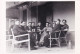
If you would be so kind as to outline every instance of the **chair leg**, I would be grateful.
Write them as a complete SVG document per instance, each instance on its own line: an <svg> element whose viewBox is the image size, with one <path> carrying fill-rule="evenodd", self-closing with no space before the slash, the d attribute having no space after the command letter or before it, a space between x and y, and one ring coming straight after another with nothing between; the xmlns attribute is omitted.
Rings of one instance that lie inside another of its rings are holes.
<svg viewBox="0 0 80 54"><path fill-rule="evenodd" d="M50 49L51 47L51 38L50 40Z"/></svg>
<svg viewBox="0 0 80 54"><path fill-rule="evenodd" d="M60 48L60 40L58 38L58 45Z"/></svg>
<svg viewBox="0 0 80 54"><path fill-rule="evenodd" d="M65 42L67 46L67 39L65 37Z"/></svg>
<svg viewBox="0 0 80 54"><path fill-rule="evenodd" d="M28 41L28 49L30 52L30 41Z"/></svg>

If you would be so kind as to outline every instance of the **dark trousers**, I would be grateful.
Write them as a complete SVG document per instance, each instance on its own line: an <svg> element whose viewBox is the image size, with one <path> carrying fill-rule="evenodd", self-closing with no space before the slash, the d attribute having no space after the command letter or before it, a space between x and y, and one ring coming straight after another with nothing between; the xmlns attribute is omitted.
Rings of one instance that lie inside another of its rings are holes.
<svg viewBox="0 0 80 54"><path fill-rule="evenodd" d="M44 46L48 47L50 42L49 39L50 36L48 35L44 37Z"/></svg>
<svg viewBox="0 0 80 54"><path fill-rule="evenodd" d="M37 33L30 33L30 46L33 47L36 45L36 38L35 34Z"/></svg>
<svg viewBox="0 0 80 54"><path fill-rule="evenodd" d="M40 35L38 31L37 34L37 41L40 41L41 35L41 33Z"/></svg>

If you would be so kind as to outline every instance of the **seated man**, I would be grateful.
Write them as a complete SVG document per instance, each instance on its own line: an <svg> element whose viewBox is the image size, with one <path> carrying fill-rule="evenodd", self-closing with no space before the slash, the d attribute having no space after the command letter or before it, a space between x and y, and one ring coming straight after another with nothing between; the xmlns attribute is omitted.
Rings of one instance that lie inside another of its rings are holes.
<svg viewBox="0 0 80 54"><path fill-rule="evenodd" d="M52 27L53 29L56 25L56 21L53 21Z"/></svg>
<svg viewBox="0 0 80 54"><path fill-rule="evenodd" d="M56 24L53 28L51 33L50 31L51 35L51 36L55 37L54 36L55 31L59 31L61 29L60 26L61 28L60 19L58 19ZM45 46L48 47L49 47L49 40L50 36L48 35L47 35L44 40L45 40Z"/></svg>
<svg viewBox="0 0 80 54"><path fill-rule="evenodd" d="M15 36L18 35L24 34L28 33L24 27L25 23L26 22L22 22L20 23L22 24L18 24L21 22L18 21L16 21L15 24L14 28L13 26L13 31ZM19 41L22 40L29 38L27 37L26 35L25 37L22 37L15 39ZM35 42L34 41L33 39L29 39L33 41L30 41L31 45L30 43L31 49L36 49L33 47L35 46L31 44ZM30 37L31 37L31 36L30 35Z"/></svg>
<svg viewBox="0 0 80 54"><path fill-rule="evenodd" d="M38 22L38 25L36 26L37 34L37 39L39 43L41 36L42 25L41 27L41 22Z"/></svg>
<svg viewBox="0 0 80 54"><path fill-rule="evenodd" d="M44 38L44 46L48 47L49 45L49 40L48 37L49 39L51 32L52 34L52 27L50 26L51 24L49 22L49 26L47 28L47 34Z"/></svg>
<svg viewBox="0 0 80 54"><path fill-rule="evenodd" d="M29 31L28 29L28 31L30 35L30 39L31 43L30 41L31 47L33 49L37 49L33 46L36 46L36 32L35 34L36 30L36 27L34 26L34 22L30 22L28 26Z"/></svg>
<svg viewBox="0 0 80 54"><path fill-rule="evenodd" d="M52 31L53 34L56 30L57 31L61 30L61 23L60 25L61 20L59 19L57 19L56 25L54 27Z"/></svg>
<svg viewBox="0 0 80 54"><path fill-rule="evenodd" d="M31 21L30 23L29 21L28 26L26 26L26 30L29 32L31 32Z"/></svg>
<svg viewBox="0 0 80 54"><path fill-rule="evenodd" d="M66 33L68 31L69 27L67 24L67 21L64 19L62 20L63 24L61 26L61 38L63 36L64 38L64 34L62 33Z"/></svg>
<svg viewBox="0 0 80 54"><path fill-rule="evenodd" d="M56 22L54 26L54 23L53 25L52 29L53 27L51 35L53 37L55 37L54 34L56 31L60 31L61 29L61 23L60 25L61 20L59 19L58 18Z"/></svg>
<svg viewBox="0 0 80 54"><path fill-rule="evenodd" d="M62 20L63 24L61 27L61 30L68 30L69 28L68 24L67 26L67 21L64 19Z"/></svg>
<svg viewBox="0 0 80 54"><path fill-rule="evenodd" d="M46 40L48 44L47 37L49 36L49 32L52 32L52 28L50 26L49 28L49 23L47 21L46 25L47 26L43 28L43 32L41 36L40 43L40 44L44 45L42 44L46 45Z"/></svg>
<svg viewBox="0 0 80 54"><path fill-rule="evenodd" d="M36 23L32 22L31 30L32 32L36 32L36 29L35 24Z"/></svg>
<svg viewBox="0 0 80 54"><path fill-rule="evenodd" d="M61 27L61 32L60 37L65 37L65 36L67 33L69 29L69 26L67 25L67 21L64 19L62 20L63 24ZM59 39L61 40L61 43L65 43L66 39L64 38ZM67 35L67 37L68 37L68 36Z"/></svg>
<svg viewBox="0 0 80 54"><path fill-rule="evenodd" d="M21 26L19 21L16 21L14 27L13 26L13 31L15 36L18 35L24 34L28 32L27 31L26 32L23 26L24 22L21 23ZM21 28L22 26L23 28Z"/></svg>
<svg viewBox="0 0 80 54"><path fill-rule="evenodd" d="M19 34L27 34L28 32L26 29L26 25L24 21L22 21L20 25L20 29L23 31ZM21 38L24 40L28 38L29 37L25 36Z"/></svg>

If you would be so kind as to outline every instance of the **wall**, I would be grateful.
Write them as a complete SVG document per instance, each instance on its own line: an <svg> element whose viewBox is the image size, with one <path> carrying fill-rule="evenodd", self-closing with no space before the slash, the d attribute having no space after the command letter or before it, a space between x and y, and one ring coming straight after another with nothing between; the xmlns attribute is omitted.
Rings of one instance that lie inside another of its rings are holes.
<svg viewBox="0 0 80 54"><path fill-rule="evenodd" d="M19 17L19 10L17 9L7 9L6 12L6 31L10 30L9 29L10 24L9 26L10 23L9 20L12 19L18 19Z"/></svg>
<svg viewBox="0 0 80 54"><path fill-rule="evenodd" d="M31 22L34 22L36 27L37 23L38 19L37 21L38 15L37 17L38 14L37 13L38 9L37 11L37 6L33 6L32 8L31 6Z"/></svg>
<svg viewBox="0 0 80 54"><path fill-rule="evenodd" d="M8 17L13 18L19 18L19 10L17 9L7 9L6 11L6 15L7 19Z"/></svg>
<svg viewBox="0 0 80 54"><path fill-rule="evenodd" d="M75 44L75 3L73 2L68 3L70 2L57 2L53 4L53 21L57 21L55 20L60 19L62 20L65 19L67 20L67 24L69 25L69 27L68 40L71 40L73 47ZM61 23L62 23L62 22L61 21Z"/></svg>
<svg viewBox="0 0 80 54"><path fill-rule="evenodd" d="M67 37L68 40L72 40L71 41L72 46L75 46L75 32L73 31L69 31Z"/></svg>
<svg viewBox="0 0 80 54"><path fill-rule="evenodd" d="M53 4L53 21L58 19L62 19L60 20L65 19L67 20L67 24L69 25L69 30L71 31L75 31L75 5L74 4L76 3L70 2L71 3L67 2L57 2Z"/></svg>

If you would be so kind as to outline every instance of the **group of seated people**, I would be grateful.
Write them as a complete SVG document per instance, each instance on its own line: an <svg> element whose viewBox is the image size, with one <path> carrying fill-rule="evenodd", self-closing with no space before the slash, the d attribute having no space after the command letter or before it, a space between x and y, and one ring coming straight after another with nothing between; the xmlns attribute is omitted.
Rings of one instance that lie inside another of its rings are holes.
<svg viewBox="0 0 80 54"><path fill-rule="evenodd" d="M49 37L50 37L49 33L53 36L55 35L52 35L56 32L54 31L64 30L68 30L69 28L68 24L67 26L67 21L64 19L63 18L62 23L64 24L59 23L61 22L60 18L59 20L58 18L56 22L55 20L52 24L52 27L51 24L48 22L46 22L46 26L43 28L41 24L41 22L38 22L37 26L33 25L36 23L32 23L30 22L29 21L28 26L24 26L27 25L25 23L27 22L22 21L20 24L20 21L16 21L14 27L13 25L9 28L11 29L12 28L15 36L18 35L25 34L29 33L30 35L30 45L31 49L37 49L33 46L36 46L36 42L38 46L44 46L49 47ZM16 40L21 41L19 40L23 40L29 38L25 36L25 37L16 38ZM36 39L36 37L37 37L37 38Z"/></svg>

